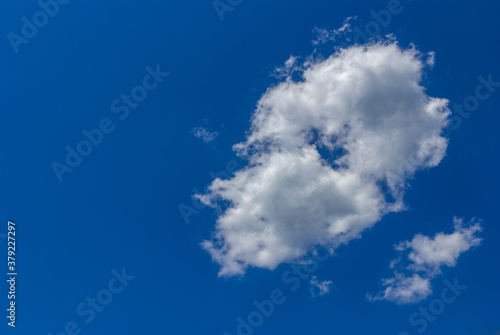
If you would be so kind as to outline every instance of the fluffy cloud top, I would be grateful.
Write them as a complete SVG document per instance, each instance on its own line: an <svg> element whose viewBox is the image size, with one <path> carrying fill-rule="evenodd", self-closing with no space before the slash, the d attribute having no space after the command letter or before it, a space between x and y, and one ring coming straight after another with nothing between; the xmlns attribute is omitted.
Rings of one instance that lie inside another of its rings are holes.
<svg viewBox="0 0 500 335"><path fill-rule="evenodd" d="M454 232L450 234L438 233L433 238L420 234L415 235L411 241L404 241L395 246L395 249L403 253L400 257L391 262L390 268L397 268L394 273L395 278L385 279L382 282L386 289L374 297L368 296L372 300L387 300L395 302L399 304L420 302L432 293L430 280L441 273L441 268L444 266L452 267L456 265L457 260L460 255L471 248L480 244L481 240L476 234L482 230L480 224L472 222L464 226L463 219L454 218ZM401 267L413 274L408 276L400 272ZM403 255L407 251L407 258L404 262ZM411 263L405 267L402 265L408 262Z"/></svg>
<svg viewBox="0 0 500 335"><path fill-rule="evenodd" d="M289 76L282 82L268 89L258 103L246 141L235 145L236 152L249 160L248 166L236 172L234 178L213 180L206 195L196 195L204 203L219 209L216 230L212 239L203 242L203 246L221 267L219 276L242 275L249 266L273 269L281 263L299 259L319 245L334 248L360 236L361 232L373 226L385 213L402 209L402 198L407 181L419 169L437 166L445 154L448 142L441 134L450 113L447 107L448 100L428 96L420 84L425 64L424 57L414 48L403 50L393 41L341 49L328 58L303 64L302 80L296 82Z"/></svg>

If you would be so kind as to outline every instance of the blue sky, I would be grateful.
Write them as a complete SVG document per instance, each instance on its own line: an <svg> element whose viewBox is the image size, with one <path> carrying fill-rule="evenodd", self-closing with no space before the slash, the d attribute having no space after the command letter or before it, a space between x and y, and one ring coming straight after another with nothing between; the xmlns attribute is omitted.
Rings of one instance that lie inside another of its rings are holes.
<svg viewBox="0 0 500 335"><path fill-rule="evenodd" d="M500 82L498 3L493 2L401 0L398 7L391 1L233 1L220 16L211 1L62 2L30 38L22 37L23 17L30 21L41 8L38 2L4 4L0 26L4 34L0 54L3 60L0 107L0 216L5 225L0 234L6 233L8 219L17 225L17 329L7 326L8 284L2 279L2 332L24 334L305 334L497 334L500 330L499 260L498 163L500 88L484 82ZM373 132L363 123L356 134L354 111L321 110L316 139L332 134L321 127L343 117L352 121L345 139L352 157L346 164L357 182L336 194L328 193L343 183L332 167L305 165L298 175L296 188L278 178L310 147L328 161L329 148L288 134L288 130L306 126L323 104L302 105L282 99L295 96L300 85L314 102L320 91L337 101L365 102L367 107L359 119L368 119L393 102L413 106L396 115L401 122ZM407 176L395 178L392 196L383 170L374 169L381 161L392 167L400 165L394 152L408 153L418 135L426 136L439 129L433 167L426 161L410 168ZM366 52L337 30L351 17L344 31L364 30L376 21L372 14L391 8L395 11ZM353 223L339 213L364 206L359 200L372 192L386 192L390 202L400 195L405 207L390 211L385 204L367 205L367 215ZM276 158L278 176L255 184L255 193L232 173L250 171L260 181L266 171L245 169L251 159L260 160L271 169ZM396 279L398 272L409 278L417 274L424 284L412 290L406 300L398 294L401 282L384 285L382 279ZM361 89L332 94L330 84L341 78L336 66L362 84ZM95 134L88 155L68 166L65 156L86 138L84 130ZM256 107L260 100L271 115L293 115L295 123L269 121ZM270 138L298 156L280 157L278 150L258 146ZM273 302L272 314L248 321L264 299ZM430 97L448 100L428 118L422 116ZM215 176L223 177L232 194L206 189ZM459 113L453 104L480 102L469 115ZM196 193L220 209L194 207L193 197ZM309 261L317 265L302 278L293 272ZM236 216L228 203L250 198ZM88 297L110 302L90 312ZM232 149L238 142L255 154L244 157ZM363 140L379 154L371 156L355 145ZM248 232L262 233L267 225L274 233L269 235L272 243ZM329 58L340 46L351 47L345 57ZM282 125L286 132L268 135L264 130ZM318 262L313 252L323 255L334 248L334 255ZM178 206L193 211L187 224ZM423 76L415 83L426 89L412 91L416 72ZM141 102L126 104L127 94L140 97ZM58 176L54 169L54 161L67 166ZM299 197L309 187L320 195ZM340 241L341 222L347 227L345 241ZM327 36L325 42L313 44L321 31ZM455 295L449 287L456 279L460 288ZM290 193L305 201L291 205ZM222 244L213 239L216 232L226 239ZM0 235L1 248L6 255L6 239ZM252 115L261 119L250 131ZM299 219L293 227L284 214ZM422 308L431 310L429 318L422 316ZM319 170L331 184L321 183ZM401 137L385 138L393 130ZM388 265L401 255L393 270ZM388 150L395 143L409 144ZM321 217L321 209L334 212ZM330 59L332 68L321 69ZM331 237L322 230L327 223ZM270 203L276 207L260 211Z"/></svg>

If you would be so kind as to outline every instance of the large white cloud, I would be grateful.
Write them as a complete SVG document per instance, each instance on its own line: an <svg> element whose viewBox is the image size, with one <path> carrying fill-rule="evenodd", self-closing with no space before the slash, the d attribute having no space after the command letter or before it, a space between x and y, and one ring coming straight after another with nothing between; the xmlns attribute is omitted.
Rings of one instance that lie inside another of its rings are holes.
<svg viewBox="0 0 500 335"><path fill-rule="evenodd" d="M416 170L436 166L446 153L447 141L441 134L450 113L447 107L448 100L429 97L420 83L425 66L424 56L413 48L403 50L393 40L340 50L326 59L306 62L303 66L302 80L295 81L289 76L282 82L268 89L258 103L246 141L233 146L239 155L249 160L248 166L236 172L233 178L213 181L207 194L199 195L200 201L220 209L214 236L202 245L221 266L220 275L242 275L249 266L272 269L281 263L298 260L318 245L334 248L360 236L361 232L375 224L385 213L402 209L402 196L408 180Z"/></svg>
<svg viewBox="0 0 500 335"><path fill-rule="evenodd" d="M382 284L387 287L375 297L368 295L370 300L386 300L395 302L399 304L411 303L415 303L424 299L432 293L431 284L431 279L440 274L443 266L454 267L460 255L471 248L480 244L482 240L476 234L481 231L480 223L472 221L466 224L463 223L463 219L454 218L454 230L452 234L439 233L432 237L427 236L420 234L415 235L411 241L405 241L400 243L395 246L396 250L401 252L401 256L391 262L390 268L394 268L394 278L383 279ZM404 272L410 272L412 276L402 273ZM407 252L406 260L402 255Z"/></svg>

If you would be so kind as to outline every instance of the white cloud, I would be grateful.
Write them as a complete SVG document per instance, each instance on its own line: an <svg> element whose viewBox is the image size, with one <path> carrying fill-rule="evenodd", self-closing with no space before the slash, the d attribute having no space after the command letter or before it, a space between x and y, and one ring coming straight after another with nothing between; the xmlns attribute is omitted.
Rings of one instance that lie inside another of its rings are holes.
<svg viewBox="0 0 500 335"><path fill-rule="evenodd" d="M351 32L351 21L356 19L358 17L347 17L344 21L342 26L339 28L331 30L328 30L324 28L319 28L315 27L313 31L316 33L316 39L312 41L313 45L317 46L318 45L324 44L330 41L335 42L337 36L344 34L347 32Z"/></svg>
<svg viewBox="0 0 500 335"><path fill-rule="evenodd" d="M295 72L301 71L302 67L298 65L297 64L297 57L292 55L291 55L282 67L276 67L272 73L273 77L280 79L291 75Z"/></svg>
<svg viewBox="0 0 500 335"><path fill-rule="evenodd" d="M386 300L398 303L399 304L411 303L420 301L424 299L432 293L430 278L424 278L417 274L413 274L410 278L401 273L395 272L395 277L393 278L383 279L383 285L387 286L384 292L374 297L368 295L368 298L373 301L378 300Z"/></svg>
<svg viewBox="0 0 500 335"><path fill-rule="evenodd" d="M281 83L268 89L260 100L252 118L252 125L245 142L233 146L239 155L249 160L248 166L236 172L234 177L226 180L216 179L210 186L207 194L196 196L204 203L219 209L216 230L212 238L201 244L221 267L220 276L242 275L248 266L273 269L281 263L299 260L318 245L334 248L360 236L362 232L380 220L385 213L398 211L403 208L402 197L409 178L418 170L438 165L446 152L447 140L440 135L450 113L447 107L448 100L429 97L420 85L424 63L422 55L413 48L404 50L392 41L342 49L328 58L303 64L302 81L296 82L289 76Z"/></svg>
<svg viewBox="0 0 500 335"><path fill-rule="evenodd" d="M435 277L440 274L443 266L454 267L459 256L464 252L475 246L480 245L481 239L475 235L482 230L480 224L473 221L466 225L463 224L463 219L454 218L454 232L450 234L440 233L431 238L431 237L420 234L415 235L411 241L405 241L395 245L395 249L401 252L401 256L391 262L390 268L397 268L394 272L395 278L383 279L382 284L387 287L375 297L368 295L370 300L386 300L395 302L399 304L412 303L418 302L429 296L432 292L430 281ZM410 264L405 267L403 259L403 253L408 252L407 260ZM413 274L410 278L401 272L405 270Z"/></svg>
<svg viewBox="0 0 500 335"><path fill-rule="evenodd" d="M191 130L191 131L195 137L197 137L201 139L206 143L208 143L214 140L219 134L218 132L211 132L202 127L195 127L195 128Z"/></svg>
<svg viewBox="0 0 500 335"><path fill-rule="evenodd" d="M311 287L310 292L311 296L315 297L318 296L322 296L330 293L332 287L336 288L335 287L332 281L328 281L326 280L322 281L318 281L316 276L312 276L310 283Z"/></svg>
<svg viewBox="0 0 500 335"><path fill-rule="evenodd" d="M468 250L472 247L480 245L481 239L476 236L477 232L481 231L481 227L479 223L472 223L464 227L463 219L454 218L454 232L450 234L439 233L433 238L419 234L414 237L412 241L405 241L396 246L396 250L402 251L411 250L408 259L414 262L408 268L415 271L423 271L431 273L440 273L440 267L444 265L451 267L455 266L458 258L462 253Z"/></svg>
<svg viewBox="0 0 500 335"><path fill-rule="evenodd" d="M427 54L426 64L432 68L435 64L435 52L432 51Z"/></svg>

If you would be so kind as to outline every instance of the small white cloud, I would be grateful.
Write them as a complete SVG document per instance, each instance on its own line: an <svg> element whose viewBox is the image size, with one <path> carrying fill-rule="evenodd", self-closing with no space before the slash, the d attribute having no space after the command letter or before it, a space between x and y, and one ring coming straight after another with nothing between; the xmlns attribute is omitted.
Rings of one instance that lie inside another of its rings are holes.
<svg viewBox="0 0 500 335"><path fill-rule="evenodd" d="M332 281L329 281L325 280L320 282L318 281L316 276L312 276L310 283L311 287L310 292L311 296L315 297L318 296L322 296L330 293L332 286L335 290L336 288Z"/></svg>
<svg viewBox="0 0 500 335"><path fill-rule="evenodd" d="M316 39L312 41L312 45L316 46L330 42L335 42L336 38L340 35L344 34L347 32L351 32L351 21L356 19L358 17L347 17L344 21L342 26L339 28L331 30L328 30L324 28L319 28L315 27L313 31L316 35Z"/></svg>
<svg viewBox="0 0 500 335"><path fill-rule="evenodd" d="M290 57L285 63L286 68L290 68L296 64L297 59L298 58L292 55Z"/></svg>
<svg viewBox="0 0 500 335"><path fill-rule="evenodd" d="M431 69L435 64L435 52L431 51L432 52L428 52L427 55L426 63Z"/></svg>
<svg viewBox="0 0 500 335"><path fill-rule="evenodd" d="M272 76L279 79L286 77L288 77L293 74L293 73L302 71L303 69L301 66L297 65L297 60L299 59L295 56L291 55L288 59L289 60L285 61L284 65L280 67L276 67L272 73Z"/></svg>
<svg viewBox="0 0 500 335"><path fill-rule="evenodd" d="M430 282L430 278L424 278L417 274L414 274L410 277L398 272L394 272L395 278L382 279L383 286L387 286L385 290L376 296L367 295L368 299L372 301L381 300L387 300L398 304L415 303L427 298L432 292Z"/></svg>
<svg viewBox="0 0 500 335"><path fill-rule="evenodd" d="M473 247L480 245L482 239L475 235L482 230L480 223L472 221L465 226L462 219L454 218L454 232L450 234L446 234L442 232L437 234L433 237L418 234L410 241L401 242L394 246L395 250L400 251L401 255L390 263L390 268L395 269L394 274L394 278L383 279L382 284L387 287L376 296L367 295L371 301L379 300L386 300L394 302L398 304L415 303L427 298L432 292L430 281L442 272L442 266L454 267L460 255ZM413 274L408 276L402 273L405 271ZM402 254L406 252L408 253L405 260ZM404 263L410 263L406 267Z"/></svg>
<svg viewBox="0 0 500 335"><path fill-rule="evenodd" d="M218 132L210 132L204 128L202 127L195 127L195 128L191 130L191 131L195 137L197 137L201 139L206 143L208 143L214 140L219 134Z"/></svg>
<svg viewBox="0 0 500 335"><path fill-rule="evenodd" d="M481 242L481 238L477 237L476 233L480 232L482 229L479 223L470 222L468 225L464 226L463 219L454 218L454 232L451 234L438 233L432 238L419 234L414 237L412 241L405 241L396 246L396 250L401 251L411 250L407 258L412 262L407 268L414 271L423 271L429 273L435 273L439 274L442 266L454 267L459 256L464 252L475 246L479 246Z"/></svg>

